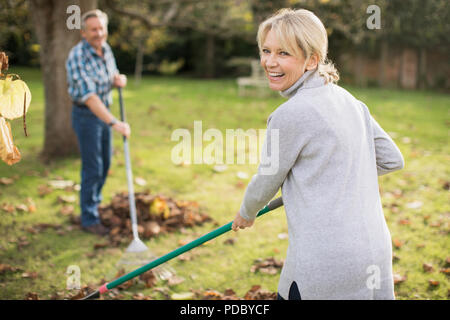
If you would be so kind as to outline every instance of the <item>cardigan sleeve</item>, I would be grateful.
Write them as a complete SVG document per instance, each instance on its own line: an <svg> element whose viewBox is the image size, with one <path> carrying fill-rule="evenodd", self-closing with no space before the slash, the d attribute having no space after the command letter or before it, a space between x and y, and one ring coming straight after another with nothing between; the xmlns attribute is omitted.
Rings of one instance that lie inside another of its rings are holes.
<svg viewBox="0 0 450 320"><path fill-rule="evenodd" d="M252 178L246 190L240 209L240 214L244 219L249 220L255 219L257 212L263 208L275 195L299 157L302 149L308 142L310 133L307 127L308 117L303 118L299 123L298 118L298 113L295 117L289 110L291 106L287 106L278 109L269 117L265 140L261 152L261 160L257 172Z"/></svg>
<svg viewBox="0 0 450 320"><path fill-rule="evenodd" d="M375 119L371 115L370 117L372 130L373 132L375 146L376 158L377 172L379 176L395 171L402 169L404 166L404 159L401 152L395 143L385 131L381 127Z"/></svg>

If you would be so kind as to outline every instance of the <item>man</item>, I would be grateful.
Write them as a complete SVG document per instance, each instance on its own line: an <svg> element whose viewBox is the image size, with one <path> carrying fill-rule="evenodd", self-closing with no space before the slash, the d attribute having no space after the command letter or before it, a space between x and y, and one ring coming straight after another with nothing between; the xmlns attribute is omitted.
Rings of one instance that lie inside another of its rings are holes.
<svg viewBox="0 0 450 320"><path fill-rule="evenodd" d="M82 15L81 35L83 39L70 51L66 64L68 90L73 102L72 115L72 125L78 139L82 159L80 200L81 212L81 223L83 230L100 235L107 235L110 231L101 224L97 207L102 200L101 191L106 179L110 165L112 149L111 138L111 128L128 138L130 134L129 124L116 120L109 110L112 100L111 90L115 87L125 87L127 82L126 75L119 74L113 54L110 47L106 42L107 36L107 15L99 10L92 10Z"/></svg>

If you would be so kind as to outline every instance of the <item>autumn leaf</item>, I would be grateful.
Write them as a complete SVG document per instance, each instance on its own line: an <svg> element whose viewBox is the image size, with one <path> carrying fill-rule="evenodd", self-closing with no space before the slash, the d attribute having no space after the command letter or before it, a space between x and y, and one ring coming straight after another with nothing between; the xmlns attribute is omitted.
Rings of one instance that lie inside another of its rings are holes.
<svg viewBox="0 0 450 320"><path fill-rule="evenodd" d="M436 287L440 285L440 282L436 280L431 279L430 281L429 279L429 285L433 287Z"/></svg>
<svg viewBox="0 0 450 320"><path fill-rule="evenodd" d="M14 272L21 271L21 268L18 267L14 267L8 264L0 264L0 274L2 274L8 272Z"/></svg>
<svg viewBox="0 0 450 320"><path fill-rule="evenodd" d="M65 205L67 206L63 206L60 211L61 214L66 216L70 215L74 213L74 206L72 205Z"/></svg>
<svg viewBox="0 0 450 320"><path fill-rule="evenodd" d="M38 273L36 272L25 272L21 274L22 278L32 279L36 279L38 277Z"/></svg>
<svg viewBox="0 0 450 320"><path fill-rule="evenodd" d="M397 274L396 273L393 275L394 285L397 285L403 283L405 280L406 282L406 276L401 276L403 275Z"/></svg>
<svg viewBox="0 0 450 320"><path fill-rule="evenodd" d="M140 177L136 177L135 180L135 184L140 185L138 186L143 186L147 185L147 181L144 179Z"/></svg>
<svg viewBox="0 0 450 320"><path fill-rule="evenodd" d="M4 118L0 116L0 159L9 165L12 165L20 161L21 155L19 151L15 145L14 146L12 135L11 128L8 122ZM0 96L1 98L1 91Z"/></svg>
<svg viewBox="0 0 450 320"><path fill-rule="evenodd" d="M442 268L441 267L440 272L443 273L448 276L449 274L450 276L450 268L446 267L448 268Z"/></svg>
<svg viewBox="0 0 450 320"><path fill-rule="evenodd" d="M401 248L403 245L404 243L405 242L398 239L393 239L393 244L395 247L396 248Z"/></svg>
<svg viewBox="0 0 450 320"><path fill-rule="evenodd" d="M58 201L61 203L72 203L76 202L77 197L74 195L61 195L63 196L58 196Z"/></svg>
<svg viewBox="0 0 450 320"><path fill-rule="evenodd" d="M412 222L408 219L402 219L397 222L401 225L410 225L411 223Z"/></svg>
<svg viewBox="0 0 450 320"><path fill-rule="evenodd" d="M28 292L25 296L25 300L39 300L39 297L37 293L33 292Z"/></svg>
<svg viewBox="0 0 450 320"><path fill-rule="evenodd" d="M431 265L433 264L428 263L424 263L423 266L424 271L427 272L433 272L434 270L433 266Z"/></svg>
<svg viewBox="0 0 450 320"><path fill-rule="evenodd" d="M38 193L40 197L43 197L48 194L52 192L53 190L52 188L46 185L39 185L38 188Z"/></svg>
<svg viewBox="0 0 450 320"><path fill-rule="evenodd" d="M193 298L194 297L194 293L192 292L185 292L181 293L175 293L170 296L171 299L174 300L189 300Z"/></svg>
<svg viewBox="0 0 450 320"><path fill-rule="evenodd" d="M0 177L0 184L7 185L13 184L14 182L15 181L11 178L2 177L1 179Z"/></svg>

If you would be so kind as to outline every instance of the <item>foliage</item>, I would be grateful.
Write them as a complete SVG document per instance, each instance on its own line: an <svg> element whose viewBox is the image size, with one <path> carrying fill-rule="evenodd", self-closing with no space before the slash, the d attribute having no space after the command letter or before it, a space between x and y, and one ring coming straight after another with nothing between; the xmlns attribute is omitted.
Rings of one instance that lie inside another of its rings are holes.
<svg viewBox="0 0 450 320"><path fill-rule="evenodd" d="M41 299L56 299L74 291L66 289L68 265L78 265L81 270L81 284L96 288L103 279L111 281L121 268L119 264L126 247L114 248L103 246L105 239L81 231L69 223L67 205L79 216L77 192L73 188L59 189L52 187L54 180L69 180L79 184L80 158L69 158L56 161L46 167L37 158L43 139L43 91L40 71L27 69L12 69L27 82L34 96L29 113L29 138L19 135L15 138L22 149L23 160L12 168L0 163L0 262L10 268L0 268L0 299L24 299L32 291ZM393 267L397 283L395 287L397 299L448 299L449 280L448 276L449 188L448 95L429 92L405 92L392 90L346 88L367 104L372 114L397 143L405 158L405 169L379 178L384 213L393 239ZM220 225L231 221L239 207L249 178L239 178L237 173L243 171L250 177L256 170L256 165L230 165L226 171L217 174L210 165L175 166L171 161L171 150L176 142L169 140L175 128L186 128L192 132L194 120L203 119L203 129L216 128L224 132L228 128L266 128L267 116L284 101L281 97L255 99L238 97L236 82L229 80L199 80L145 76L140 87L128 86L124 91L127 116L132 128L130 147L134 177L143 177L147 182L146 186L136 185L136 193L150 188L153 194L162 194L177 199L198 202L201 209ZM250 229L228 234L193 250L168 263L185 282L179 283L159 282L154 289L138 284L123 292L123 299L140 298L139 293L158 299L166 299L183 292L214 290L222 293L231 287L240 298L255 284L273 293L277 288L279 273L252 272L256 259L284 259L287 246L287 226L283 209L278 209L263 217ZM103 203L110 203L114 194L126 190L126 174L122 139L115 133L113 163L103 194ZM209 222L202 226L157 237L145 243L159 257L189 240L193 240L217 227ZM111 112L118 113L117 96L115 92ZM20 123L12 123L14 133L22 128Z"/></svg>

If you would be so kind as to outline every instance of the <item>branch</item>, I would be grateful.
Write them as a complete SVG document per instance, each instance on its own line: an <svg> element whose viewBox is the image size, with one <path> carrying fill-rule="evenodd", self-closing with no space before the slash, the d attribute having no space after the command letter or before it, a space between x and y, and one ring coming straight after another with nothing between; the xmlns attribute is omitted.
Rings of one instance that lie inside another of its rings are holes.
<svg viewBox="0 0 450 320"><path fill-rule="evenodd" d="M155 22L150 19L145 15L133 10L119 8L116 4L114 0L106 0L105 2L106 6L115 12L122 15L139 20L149 29L161 27L172 27L179 28L183 29L193 27L190 25L177 22L169 22L177 12L178 8L173 9L178 5L174 4L164 18L168 21L159 22ZM168 3L168 0L163 2Z"/></svg>

